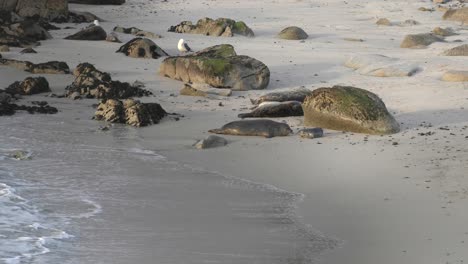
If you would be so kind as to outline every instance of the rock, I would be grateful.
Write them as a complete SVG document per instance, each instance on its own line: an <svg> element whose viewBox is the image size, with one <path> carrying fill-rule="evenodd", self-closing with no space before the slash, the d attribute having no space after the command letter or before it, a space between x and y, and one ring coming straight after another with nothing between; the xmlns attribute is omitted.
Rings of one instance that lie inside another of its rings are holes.
<svg viewBox="0 0 468 264"><path fill-rule="evenodd" d="M457 35L453 30L452 28L444 28L446 29L439 27L435 27L432 32L436 35L438 36L445 37L450 36Z"/></svg>
<svg viewBox="0 0 468 264"><path fill-rule="evenodd" d="M24 17L33 17L37 16L43 18L52 20L58 17L64 16L68 15L68 0L0 0L0 9L12 12L16 12L19 16Z"/></svg>
<svg viewBox="0 0 468 264"><path fill-rule="evenodd" d="M194 146L198 149L203 149L214 148L224 146L228 144L227 140L219 136L211 135L208 136L208 137L204 139L197 142Z"/></svg>
<svg viewBox="0 0 468 264"><path fill-rule="evenodd" d="M290 101L286 102L264 102L254 108L252 112L248 113L242 113L237 116L240 118L251 118L274 117L282 117L299 116L303 116L303 112L301 102L295 101Z"/></svg>
<svg viewBox="0 0 468 264"><path fill-rule="evenodd" d="M9 103L12 99L11 95L8 93L2 90L0 90L0 104Z"/></svg>
<svg viewBox="0 0 468 264"><path fill-rule="evenodd" d="M0 52L9 52L10 50L11 49L7 46L5 45L1 45L3 46L0 46Z"/></svg>
<svg viewBox="0 0 468 264"><path fill-rule="evenodd" d="M419 11L428 12L433 12L436 10L433 8L419 7L421 8L418 8Z"/></svg>
<svg viewBox="0 0 468 264"><path fill-rule="evenodd" d="M48 39L52 36L41 26L39 22L31 19L24 19L20 17L13 13L8 12L0 9L0 45L6 45L12 47L28 47L34 45L39 45L38 41Z"/></svg>
<svg viewBox="0 0 468 264"><path fill-rule="evenodd" d="M50 92L49 84L45 78L43 77L29 77L24 80L25 81L19 82L20 81L15 82L9 86L6 90L7 92L11 94L30 95L45 92Z"/></svg>
<svg viewBox="0 0 468 264"><path fill-rule="evenodd" d="M31 153L24 151L18 150L13 153L9 155L12 158L16 160L27 160L31 158Z"/></svg>
<svg viewBox="0 0 468 264"><path fill-rule="evenodd" d="M15 114L15 106L14 104L6 103L0 103L0 116L10 116L14 114Z"/></svg>
<svg viewBox="0 0 468 264"><path fill-rule="evenodd" d="M152 40L144 38L134 38L119 48L116 52L120 52L125 54L127 56L135 58L150 58L157 59L163 56L167 56L169 55L152 41Z"/></svg>
<svg viewBox="0 0 468 264"><path fill-rule="evenodd" d="M380 77L402 77L411 76L415 74L420 68L416 65L403 62L397 59L375 54L369 55L360 55L352 56L347 59L344 64L347 67L357 70L357 72L363 75L373 76Z"/></svg>
<svg viewBox="0 0 468 264"><path fill-rule="evenodd" d="M418 21L410 19L409 19L407 20L406 20L397 24L400 26L404 26L403 27L409 26L413 26L421 24Z"/></svg>
<svg viewBox="0 0 468 264"><path fill-rule="evenodd" d="M76 100L81 99L81 94L78 92L75 92L71 93L68 97L73 100Z"/></svg>
<svg viewBox="0 0 468 264"><path fill-rule="evenodd" d="M232 45L224 44L211 47L195 53L186 56L172 57L166 58L161 65L159 71L161 75L188 83L205 83L218 88L229 88L233 90L241 90L264 89L269 85L270 72L267 66L261 62L251 57L237 55Z"/></svg>
<svg viewBox="0 0 468 264"><path fill-rule="evenodd" d="M114 33L112 33L108 35L107 34L106 41L111 42L118 43L122 43L119 39L117 35Z"/></svg>
<svg viewBox="0 0 468 264"><path fill-rule="evenodd" d="M184 84L184 87L180 92L181 95L192 96L200 96L205 97L210 95L219 96L230 96L232 93L232 89L215 88L207 84L201 83L196 83L194 84Z"/></svg>
<svg viewBox="0 0 468 264"><path fill-rule="evenodd" d="M103 100L98 106L94 117L98 120L102 120L114 123L122 123L138 127L159 123L160 120L167 115L166 111L157 103L142 103L136 100L128 99L123 102L115 99Z"/></svg>
<svg viewBox="0 0 468 264"><path fill-rule="evenodd" d="M137 87L125 82L113 81L108 73L102 72L96 69L92 64L86 63L82 63L76 67L73 73L76 78L73 83L66 88L66 96L69 97L76 92L88 98L112 99L124 99L132 97L139 97L153 95L150 91Z"/></svg>
<svg viewBox="0 0 468 264"><path fill-rule="evenodd" d="M231 37L235 34L237 34L249 37L253 37L254 35L253 31L242 21L236 21L231 19L225 18L219 18L215 20L208 18L205 18L198 20L197 24L193 25L191 21L185 21L175 26L171 26L168 31L170 32L183 33L197 34L201 34L209 36L220 36Z"/></svg>
<svg viewBox="0 0 468 264"><path fill-rule="evenodd" d="M445 12L443 16L444 21L445 20L456 21L464 23L468 23L468 7L462 7L464 8L454 9L450 9Z"/></svg>
<svg viewBox="0 0 468 264"><path fill-rule="evenodd" d="M302 138L306 138L311 139L324 137L323 136L324 133L322 128L307 128L299 131L298 130L298 135Z"/></svg>
<svg viewBox="0 0 468 264"><path fill-rule="evenodd" d="M449 71L444 74L443 73L442 79L443 81L452 82L468 82L468 71Z"/></svg>
<svg viewBox="0 0 468 264"><path fill-rule="evenodd" d="M57 20L59 19L57 19L52 22L61 23L90 23L96 20L100 21L104 21L104 20L89 12L84 12L70 11L68 17L63 19Z"/></svg>
<svg viewBox="0 0 468 264"><path fill-rule="evenodd" d="M392 25L391 21L386 18L380 18L376 23L377 25L384 26L390 26Z"/></svg>
<svg viewBox="0 0 468 264"><path fill-rule="evenodd" d="M313 93L312 92L312 91L308 89L302 88L290 91L278 92L269 93L259 97L258 99L251 99L252 104L258 105L264 102L280 102L293 101L297 101L302 103L307 96Z"/></svg>
<svg viewBox="0 0 468 264"><path fill-rule="evenodd" d="M304 117L304 125L309 126L320 127L342 131L347 131L372 134L391 134L399 131L399 124L388 111L385 105L377 95L363 89L346 86L335 86L331 88L320 88L313 91L312 95L308 96L303 103Z"/></svg>
<svg viewBox="0 0 468 264"><path fill-rule="evenodd" d="M463 45L455 47L451 49L447 50L446 51L442 53L442 55L449 56L468 56L468 44L463 44Z"/></svg>
<svg viewBox="0 0 468 264"><path fill-rule="evenodd" d="M139 29L135 27L126 28L117 26L117 27L114 28L113 31L121 33L130 34L141 37L152 38L162 38L162 36L157 34Z"/></svg>
<svg viewBox="0 0 468 264"><path fill-rule="evenodd" d="M284 123L281 123L270 120L243 120L241 121L237 121L231 122L225 125L219 129L215 129L209 130L210 133L223 134L245 136L262 136L268 138L280 136L288 136L292 131L288 125Z"/></svg>
<svg viewBox="0 0 468 264"><path fill-rule="evenodd" d="M123 0L67 0L71 3L81 4L98 5L121 5L125 3L127 1Z"/></svg>
<svg viewBox="0 0 468 264"><path fill-rule="evenodd" d="M278 34L278 38L282 39L293 40L299 40L306 39L308 38L308 34L302 29L298 27L294 26L292 26L290 27L285 28Z"/></svg>
<svg viewBox="0 0 468 264"><path fill-rule="evenodd" d="M93 27L86 28L72 35L65 37L65 39L70 40L88 40L93 41L106 40L107 34L102 27L98 26L91 26Z"/></svg>
<svg viewBox="0 0 468 264"><path fill-rule="evenodd" d="M25 48L27 49L23 49L23 50L19 52L22 54L33 54L37 53L34 49L30 48Z"/></svg>
<svg viewBox="0 0 468 264"><path fill-rule="evenodd" d="M55 61L51 61L43 63L35 64L28 61L21 61L9 59L0 59L0 65L12 67L17 69L22 70L36 74L66 74L70 73L69 66L65 62Z"/></svg>
<svg viewBox="0 0 468 264"><path fill-rule="evenodd" d="M411 34L406 36L400 46L402 48L424 48L435 42L442 42L445 40L444 39L431 33L423 33L421 34Z"/></svg>

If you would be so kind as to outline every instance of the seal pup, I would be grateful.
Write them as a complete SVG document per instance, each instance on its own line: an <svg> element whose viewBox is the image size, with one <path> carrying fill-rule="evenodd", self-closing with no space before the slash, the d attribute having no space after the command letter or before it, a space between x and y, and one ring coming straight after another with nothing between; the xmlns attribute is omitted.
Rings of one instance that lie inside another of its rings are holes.
<svg viewBox="0 0 468 264"><path fill-rule="evenodd" d="M273 121L271 120L242 120L240 121L234 121L227 124L223 126L219 129L214 129L207 131L211 133L232 135L247 136L262 136L268 138L279 136L288 136L292 131L288 124Z"/></svg>
<svg viewBox="0 0 468 264"><path fill-rule="evenodd" d="M178 43L178 50L183 53L188 52L194 51L187 45L189 44L185 43L184 39L180 39Z"/></svg>
<svg viewBox="0 0 468 264"><path fill-rule="evenodd" d="M312 94L312 91L308 89L304 88L300 88L292 91L277 92L269 93L259 97L258 99L251 99L252 104L253 104L257 105L262 103L263 102L277 102L294 101L303 102L306 96Z"/></svg>
<svg viewBox="0 0 468 264"><path fill-rule="evenodd" d="M287 101L285 102L264 102L255 107L252 112L248 113L242 113L237 116L240 118L264 117L279 117L300 116L304 115L302 108L301 102L297 101Z"/></svg>

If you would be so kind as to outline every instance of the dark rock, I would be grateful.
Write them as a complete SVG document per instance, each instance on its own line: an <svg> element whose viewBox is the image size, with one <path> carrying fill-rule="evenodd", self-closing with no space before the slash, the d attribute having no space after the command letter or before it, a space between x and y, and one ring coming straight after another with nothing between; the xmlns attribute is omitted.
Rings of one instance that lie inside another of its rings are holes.
<svg viewBox="0 0 468 264"><path fill-rule="evenodd" d="M45 78L43 77L29 77L24 80L25 81L19 82L20 81L15 82L8 87L5 91L11 94L30 95L45 92L50 92L49 84Z"/></svg>
<svg viewBox="0 0 468 264"><path fill-rule="evenodd" d="M342 131L348 131L361 133L378 134L391 134L399 131L399 124L388 111L385 105L377 95L363 89L346 86L335 86L331 88L320 88L313 91L312 95L308 96L303 103L304 117L304 124L307 126L315 126Z"/></svg>
<svg viewBox="0 0 468 264"><path fill-rule="evenodd" d="M246 56L237 55L232 45L223 44L211 47L195 53L186 56L170 57L165 59L160 66L159 72L161 75L188 83L205 83L218 88L230 88L233 90L242 90L263 89L268 86L270 77L270 72L267 66L261 62L253 58Z"/></svg>
<svg viewBox="0 0 468 264"><path fill-rule="evenodd" d="M0 9L12 12L16 12L19 16L24 17L39 17L47 19L53 19L62 16L66 16L68 13L68 0L0 0Z"/></svg>
<svg viewBox="0 0 468 264"><path fill-rule="evenodd" d="M72 35L65 37L65 39L72 40L89 40L93 41L106 40L107 34L102 27L98 26L91 26L93 27L86 28Z"/></svg>
<svg viewBox="0 0 468 264"><path fill-rule="evenodd" d="M119 48L116 52L124 53L127 56L135 58L150 58L157 59L163 56L167 56L169 55L152 41L152 40L144 38L134 38Z"/></svg>
<svg viewBox="0 0 468 264"><path fill-rule="evenodd" d="M136 100L128 99L123 102L115 99L109 99L101 102L99 105L95 114L95 119L102 120L114 123L123 123L137 127L146 126L159 123L160 120L168 114L158 103L142 103Z"/></svg>
<svg viewBox="0 0 468 264"><path fill-rule="evenodd" d="M24 19L13 14L13 13L0 10L1 23L0 24L0 45L6 45L12 47L28 47L34 45L38 45L38 41L48 39L52 36L42 27L38 21L31 19Z"/></svg>
<svg viewBox="0 0 468 264"><path fill-rule="evenodd" d="M12 67L17 69L22 70L36 74L66 74L70 73L69 66L65 62L55 61L51 61L43 63L35 64L28 61L21 61L10 59L0 59L0 65Z"/></svg>
<svg viewBox="0 0 468 264"><path fill-rule="evenodd" d="M127 1L123 0L68 0L70 4L71 3L81 4L96 5L121 5L125 3Z"/></svg>
<svg viewBox="0 0 468 264"><path fill-rule="evenodd" d="M170 32L183 33L197 34L201 34L209 36L222 36L231 37L235 34L237 34L249 37L253 37L254 35L253 31L242 21L236 21L231 19L225 18L219 18L215 20L208 18L205 18L198 20L197 24L193 25L191 21L185 21L175 26L171 26L168 31Z"/></svg>
<svg viewBox="0 0 468 264"><path fill-rule="evenodd" d="M33 53L37 53L37 51L36 51L32 48L25 48L27 49L23 49L23 50L19 52L22 54Z"/></svg>
<svg viewBox="0 0 468 264"><path fill-rule="evenodd" d="M112 81L109 74L98 70L91 64L87 63L82 63L77 66L73 73L76 78L73 83L66 88L67 92L66 93L67 97L73 96L77 93L87 98L94 98L109 99L107 98L122 99L138 96L139 97L153 95L150 91L137 87L125 82Z"/></svg>

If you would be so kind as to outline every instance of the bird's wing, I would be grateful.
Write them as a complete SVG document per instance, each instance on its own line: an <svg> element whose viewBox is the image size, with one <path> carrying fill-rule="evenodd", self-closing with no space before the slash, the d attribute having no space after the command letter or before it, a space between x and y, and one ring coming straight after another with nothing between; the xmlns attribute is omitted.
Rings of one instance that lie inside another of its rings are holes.
<svg viewBox="0 0 468 264"><path fill-rule="evenodd" d="M192 50L185 42L183 45L186 50L188 51L192 51Z"/></svg>

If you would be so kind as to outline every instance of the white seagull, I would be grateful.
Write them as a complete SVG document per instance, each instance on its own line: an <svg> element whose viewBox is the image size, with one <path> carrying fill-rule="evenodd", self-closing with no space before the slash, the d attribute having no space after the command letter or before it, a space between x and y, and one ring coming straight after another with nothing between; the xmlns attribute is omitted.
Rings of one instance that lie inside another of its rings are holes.
<svg viewBox="0 0 468 264"><path fill-rule="evenodd" d="M94 20L93 22L95 26L100 26L99 21L98 20Z"/></svg>
<svg viewBox="0 0 468 264"><path fill-rule="evenodd" d="M178 43L178 50L181 52L190 52L193 50L187 45L188 44L184 42L184 39L180 39Z"/></svg>

